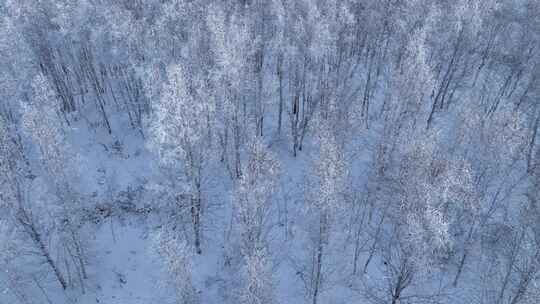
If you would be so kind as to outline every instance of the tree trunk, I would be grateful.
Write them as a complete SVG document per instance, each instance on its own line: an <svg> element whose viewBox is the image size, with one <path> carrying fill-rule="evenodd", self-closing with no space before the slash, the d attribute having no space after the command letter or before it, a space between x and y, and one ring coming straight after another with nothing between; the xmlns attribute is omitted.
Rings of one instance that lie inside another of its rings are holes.
<svg viewBox="0 0 540 304"><path fill-rule="evenodd" d="M36 245L55 275L56 279L64 290L67 289L67 284L65 279L63 275L53 259L52 258L40 234L37 230L35 226L31 221L31 220L23 209L21 212L24 219L18 219L21 223L26 229L27 232Z"/></svg>
<svg viewBox="0 0 540 304"><path fill-rule="evenodd" d="M324 212L320 217L319 237L318 239L316 260L315 263L315 275L313 291L313 299L312 304L317 304L318 297L320 292L320 288L322 275L322 267L323 259L324 243L326 239L327 229L327 216Z"/></svg>
<svg viewBox="0 0 540 304"><path fill-rule="evenodd" d="M459 264L457 272L453 282L453 286L456 287L464 266L468 253L468 247L469 243L472 238L473 230L474 232L475 223L473 222L470 227L465 245L464 252Z"/></svg>
<svg viewBox="0 0 540 304"><path fill-rule="evenodd" d="M281 134L282 123L283 105L283 65L282 67L283 61L283 54L279 54L277 60L278 60L277 65L277 73L279 84L279 94L278 115L278 134Z"/></svg>
<svg viewBox="0 0 540 304"><path fill-rule="evenodd" d="M195 249L197 254L201 254L202 253L200 241L200 221L201 205L200 186L197 186L197 196L191 200L191 211L193 224L194 234Z"/></svg>
<svg viewBox="0 0 540 304"><path fill-rule="evenodd" d="M370 253L366 262L364 266L363 271L365 273L367 273L367 268L369 265L375 253L376 247L378 242L379 236L381 232L383 224L386 214L386 207L385 210L383 214L382 215L376 230L374 240L370 250Z"/></svg>
<svg viewBox="0 0 540 304"><path fill-rule="evenodd" d="M532 170L533 166L534 165L532 161L534 152L534 146L535 146L538 129L540 125L540 111L539 111L536 118L533 129L533 133L531 134L531 138L528 146L527 157L527 170L530 171Z"/></svg>

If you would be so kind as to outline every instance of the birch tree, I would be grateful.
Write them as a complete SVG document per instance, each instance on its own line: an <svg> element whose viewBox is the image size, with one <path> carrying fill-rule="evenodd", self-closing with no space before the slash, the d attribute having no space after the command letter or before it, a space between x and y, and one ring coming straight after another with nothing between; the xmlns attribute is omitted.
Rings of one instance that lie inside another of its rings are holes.
<svg viewBox="0 0 540 304"><path fill-rule="evenodd" d="M313 304L317 303L320 296L325 278L325 271L328 246L330 245L333 224L337 219L338 211L343 208L345 187L347 172L347 167L344 158L342 148L326 121L322 121L320 130L318 134L319 154L314 164L313 171L313 185L307 195L310 210L314 215L316 219L314 227L310 241L312 242L312 257L311 274L309 282L310 298Z"/></svg>
<svg viewBox="0 0 540 304"><path fill-rule="evenodd" d="M165 272L169 283L173 288L176 295L177 303L186 304L195 304L200 303L197 292L193 284L192 277L193 265L192 261L193 255L193 250L187 242L177 235L174 235L169 232L160 232L157 237L156 249L162 258Z"/></svg>
<svg viewBox="0 0 540 304"><path fill-rule="evenodd" d="M49 191L56 197L58 210L54 215L59 222L61 237L64 249L68 258L73 260L80 286L84 292L84 281L87 277L84 245L79 234L81 210L80 199L71 183L77 179L77 172L73 168L76 157L67 141L64 131L60 114L60 108L57 102L56 96L43 75L37 75L32 83L33 91L33 98L30 104L24 106L23 123L25 130L33 140L39 150L41 163L45 173L43 178L49 181Z"/></svg>
<svg viewBox="0 0 540 304"><path fill-rule="evenodd" d="M274 284L273 279L271 257L268 253L268 242L267 238L272 224L273 195L277 188L280 167L279 162L258 136L254 136L251 141L243 175L238 181L235 187L234 198L235 213L238 220L240 243L240 251L243 256L243 285L240 295L241 303L253 303L268 304L274 302L272 293Z"/></svg>
<svg viewBox="0 0 540 304"><path fill-rule="evenodd" d="M153 136L151 148L158 152L161 161L179 171L186 186L185 193L177 193L187 200L186 206L191 216L194 247L197 253L201 254L201 217L203 212L204 186L207 166L211 159L210 121L213 109L210 102L205 97L203 91L205 87L202 79L198 79L196 74L190 74L183 65L175 64L168 67L167 72L167 80L162 87L160 99L155 101L153 121L151 123L151 132Z"/></svg>

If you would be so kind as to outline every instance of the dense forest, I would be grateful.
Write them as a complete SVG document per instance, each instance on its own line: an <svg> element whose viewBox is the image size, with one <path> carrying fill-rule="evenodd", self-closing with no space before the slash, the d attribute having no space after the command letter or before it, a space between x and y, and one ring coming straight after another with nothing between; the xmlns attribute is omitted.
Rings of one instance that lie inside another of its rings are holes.
<svg viewBox="0 0 540 304"><path fill-rule="evenodd" d="M540 304L540 10L539 0L109 0L0 0L0 303L12 304L168 304L297 304L437 304Z"/></svg>

